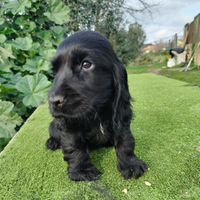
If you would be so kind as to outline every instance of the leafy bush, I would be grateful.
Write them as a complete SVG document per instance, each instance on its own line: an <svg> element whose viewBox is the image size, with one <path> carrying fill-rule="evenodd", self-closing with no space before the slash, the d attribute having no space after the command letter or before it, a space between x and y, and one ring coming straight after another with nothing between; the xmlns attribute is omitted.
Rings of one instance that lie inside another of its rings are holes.
<svg viewBox="0 0 200 200"><path fill-rule="evenodd" d="M1 101L0 99L0 131L0 135L4 136L6 138L12 137L15 133L15 129L16 125L20 125L22 120L21 121L21 117L17 114L18 113L12 112L14 106L11 102L7 101Z"/></svg>
<svg viewBox="0 0 200 200"><path fill-rule="evenodd" d="M51 84L52 76L50 70L50 64L49 60L56 51L55 49L59 43L63 40L64 33L67 31L66 22L69 21L69 8L59 0L36 0L32 1L28 0L7 0L0 3L0 92L0 145L0 151L5 144L6 138L11 138L19 128L22 123L46 97L47 91Z"/></svg>
<svg viewBox="0 0 200 200"><path fill-rule="evenodd" d="M139 57L139 60L137 60L138 64L141 65L149 65L153 64L152 55L151 53L146 53L148 54L144 54Z"/></svg>

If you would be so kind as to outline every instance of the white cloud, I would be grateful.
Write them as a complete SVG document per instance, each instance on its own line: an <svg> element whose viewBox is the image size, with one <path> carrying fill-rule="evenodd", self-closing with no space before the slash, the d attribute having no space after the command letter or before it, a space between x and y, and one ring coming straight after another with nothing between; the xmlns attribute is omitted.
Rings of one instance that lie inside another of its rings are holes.
<svg viewBox="0 0 200 200"><path fill-rule="evenodd" d="M154 12L152 16L152 19L151 17L146 15L142 15L138 16L139 20L138 21L143 27L146 33L147 37L147 41L148 43L157 40L168 37L168 36L172 36L176 33L178 33L183 35L183 31L179 33L184 28L185 24L190 23L193 21L195 16L199 13L200 13L200 1L198 0L175 0L177 1L171 0L161 0L160 3L161 7L158 12ZM146 0L147 3L151 3L153 2L155 3L160 1L158 0ZM137 0L127 0L127 2L131 3L132 7L136 1ZM129 18L130 21L134 21L134 19Z"/></svg>

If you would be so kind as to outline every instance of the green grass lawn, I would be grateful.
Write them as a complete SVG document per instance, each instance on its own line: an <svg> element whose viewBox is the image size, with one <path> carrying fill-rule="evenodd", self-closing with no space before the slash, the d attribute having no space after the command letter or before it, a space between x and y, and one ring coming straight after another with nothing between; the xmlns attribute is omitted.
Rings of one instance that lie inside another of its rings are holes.
<svg viewBox="0 0 200 200"><path fill-rule="evenodd" d="M191 83L194 85L200 85L200 68L195 68L194 64L193 63L190 67L191 70L184 72L180 72L181 66L183 69L183 66L179 65L177 65L171 68L167 67L167 61L166 59L162 62L155 62L154 64L150 65L142 65L126 66L126 69L129 74L133 74L150 73L155 73L174 79L187 82L187 83Z"/></svg>
<svg viewBox="0 0 200 200"><path fill-rule="evenodd" d="M148 73L150 71L148 70L154 69L158 69L164 67L162 66L166 66L166 59L165 61L158 63L156 63L152 65L142 65L126 66L126 68L127 72L131 74L131 73L134 74Z"/></svg>
<svg viewBox="0 0 200 200"><path fill-rule="evenodd" d="M162 69L159 73L161 75L171 78L187 82L188 83L193 83L195 85L200 85L200 71L199 69L187 71L185 72L179 72L179 70Z"/></svg>
<svg viewBox="0 0 200 200"><path fill-rule="evenodd" d="M131 199L146 200L159 200L174 199L178 200L193 199L199 199L200 195L200 153L196 150L200 143L200 91L199 87L183 87L187 83L148 73L150 74L132 74L128 76L130 92L135 100L133 107L135 115L135 120L131 123L131 128L136 141L136 147L135 151L138 157L145 161L150 167L143 176L136 180L133 178L125 181L117 170L116 165L116 157L114 148L101 148L90 153L91 159L94 165L103 173L99 181L91 182L75 182L68 179L67 172L67 163L63 161L63 156L61 150L53 151L47 150L44 145L48 137L48 125L52 118L49 113L47 105L43 105L38 108L21 129L14 140L5 149L3 153L0 157L0 199L11 200L27 200L31 199L48 200L77 199L114 199L127 200ZM149 182L151 186L146 186L145 181ZM127 188L127 194L121 191Z"/></svg>

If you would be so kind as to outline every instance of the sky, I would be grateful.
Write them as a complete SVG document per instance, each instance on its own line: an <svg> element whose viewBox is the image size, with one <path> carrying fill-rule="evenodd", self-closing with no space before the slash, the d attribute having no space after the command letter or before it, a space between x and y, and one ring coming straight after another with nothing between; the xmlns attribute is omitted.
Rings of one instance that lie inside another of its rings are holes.
<svg viewBox="0 0 200 200"><path fill-rule="evenodd" d="M156 3L158 2L160 3L160 7L158 11L154 11L152 15L152 16L145 14L147 15L138 15L137 18L138 23L140 23L145 31L147 38L146 43L153 43L162 39L164 41L169 41L169 39L171 39L173 35L177 33L179 37L183 36L183 29L185 25L185 24L190 23L194 20L194 17L200 13L200 0L144 0L148 3L152 3L152 2ZM139 0L127 0L127 4L131 5L132 7L137 6L136 3ZM132 17L128 17L129 21L133 22L135 21Z"/></svg>

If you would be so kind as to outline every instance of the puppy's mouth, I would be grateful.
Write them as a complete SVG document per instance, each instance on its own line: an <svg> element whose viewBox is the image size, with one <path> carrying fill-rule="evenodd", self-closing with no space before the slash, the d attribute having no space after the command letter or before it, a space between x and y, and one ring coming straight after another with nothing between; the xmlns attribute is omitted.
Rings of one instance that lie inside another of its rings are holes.
<svg viewBox="0 0 200 200"><path fill-rule="evenodd" d="M82 113L89 112L91 109L91 105L87 103L86 99L84 99L79 97L69 98L51 98L50 96L49 101L50 111L53 117L61 117L73 118L80 117L84 114Z"/></svg>
<svg viewBox="0 0 200 200"><path fill-rule="evenodd" d="M61 99L57 101L51 101L49 100L50 103L52 107L57 108L62 108L65 103L66 103L66 99L62 99L64 98Z"/></svg>

